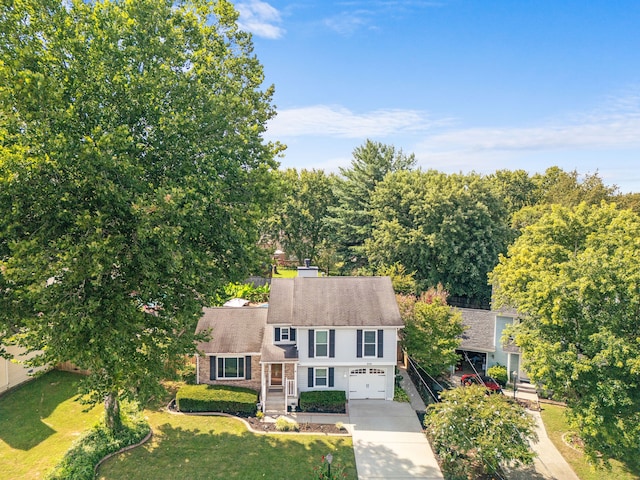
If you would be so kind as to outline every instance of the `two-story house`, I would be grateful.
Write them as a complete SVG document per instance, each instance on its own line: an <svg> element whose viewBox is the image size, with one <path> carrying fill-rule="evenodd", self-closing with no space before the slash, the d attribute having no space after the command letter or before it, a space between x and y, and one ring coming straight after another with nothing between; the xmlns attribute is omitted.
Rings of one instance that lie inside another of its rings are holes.
<svg viewBox="0 0 640 480"><path fill-rule="evenodd" d="M528 375L522 367L522 354L519 348L511 342L503 342L503 334L508 325L518 321L516 311L502 310L498 311L461 308L457 310L462 314L462 321L466 328L461 338L461 344L458 352L460 356L460 363L456 366L461 372L470 373L474 367L480 374L486 374L487 369L496 364L500 364L507 367L510 382L515 371L518 380L529 382Z"/></svg>
<svg viewBox="0 0 640 480"><path fill-rule="evenodd" d="M238 309L216 308L206 309L198 325L198 331L211 329L212 340L198 345L204 356L197 359L197 377L199 383L222 383L251 386L260 391L263 408L278 409L297 404L299 393L308 390L333 389L345 391L348 399L393 399L398 333L403 326L390 279L386 277L299 277L291 279L273 279L268 308L243 307Z"/></svg>

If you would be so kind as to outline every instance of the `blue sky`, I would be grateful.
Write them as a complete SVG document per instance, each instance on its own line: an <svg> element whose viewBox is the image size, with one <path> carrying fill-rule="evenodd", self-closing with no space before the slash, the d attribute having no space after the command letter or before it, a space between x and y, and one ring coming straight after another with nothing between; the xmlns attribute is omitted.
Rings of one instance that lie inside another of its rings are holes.
<svg viewBox="0 0 640 480"><path fill-rule="evenodd" d="M490 172L505 168L541 172L553 165L585 174L597 172L607 184L617 184L622 192L640 192L640 0L583 0L579 1L417 0L237 0L241 27L253 33L256 54L265 68L266 84L275 84L278 116L269 125L267 139L283 141L288 147L281 166L335 171L350 164L353 150L369 138L415 154L421 168L450 172Z"/></svg>

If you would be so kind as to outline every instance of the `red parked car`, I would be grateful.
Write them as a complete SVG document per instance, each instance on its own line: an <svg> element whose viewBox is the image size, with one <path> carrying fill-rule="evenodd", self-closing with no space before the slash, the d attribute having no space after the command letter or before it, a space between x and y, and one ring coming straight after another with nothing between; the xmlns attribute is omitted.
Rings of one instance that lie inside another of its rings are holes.
<svg viewBox="0 0 640 480"><path fill-rule="evenodd" d="M461 386L480 385L485 386L490 393L502 393L502 388L493 378L482 375L472 374L464 374L461 378Z"/></svg>

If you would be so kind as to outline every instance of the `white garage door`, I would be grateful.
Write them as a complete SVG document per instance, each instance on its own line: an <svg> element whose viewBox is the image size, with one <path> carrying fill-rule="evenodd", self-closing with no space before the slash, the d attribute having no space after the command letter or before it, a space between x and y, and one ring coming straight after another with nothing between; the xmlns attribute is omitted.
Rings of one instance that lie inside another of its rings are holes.
<svg viewBox="0 0 640 480"><path fill-rule="evenodd" d="M350 370L349 389L349 399L386 399L386 370L378 368L358 368Z"/></svg>

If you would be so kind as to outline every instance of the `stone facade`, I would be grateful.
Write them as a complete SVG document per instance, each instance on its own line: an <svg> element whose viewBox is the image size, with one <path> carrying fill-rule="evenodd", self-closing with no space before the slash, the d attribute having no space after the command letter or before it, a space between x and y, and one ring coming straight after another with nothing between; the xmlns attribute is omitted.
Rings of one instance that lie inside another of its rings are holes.
<svg viewBox="0 0 640 480"><path fill-rule="evenodd" d="M210 363L209 356L201 356L199 359L199 374L198 383L203 384L236 386L250 388L260 393L261 387L261 374L260 355L253 355L251 358L251 380L245 380L224 379L214 380L210 380Z"/></svg>

